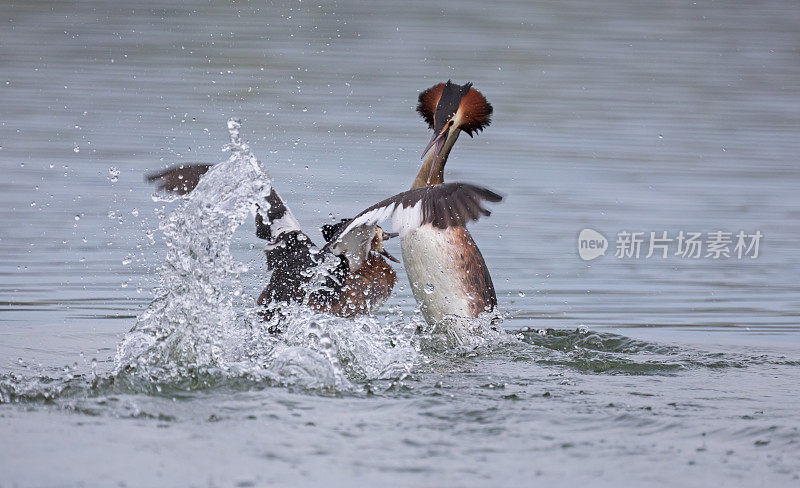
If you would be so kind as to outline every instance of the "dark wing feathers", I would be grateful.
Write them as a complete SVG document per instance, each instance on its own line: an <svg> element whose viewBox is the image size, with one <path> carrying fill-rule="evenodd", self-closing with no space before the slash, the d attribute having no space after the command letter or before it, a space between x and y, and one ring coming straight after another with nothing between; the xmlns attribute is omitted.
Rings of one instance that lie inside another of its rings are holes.
<svg viewBox="0 0 800 488"><path fill-rule="evenodd" d="M429 224L440 229L455 227L464 227L469 222L477 219L482 215L487 216L491 213L481 205L485 202L498 202L502 200L502 196L488 189L467 183L447 183L414 189L393 196L367 208L333 234L323 249L339 256L346 256L352 269L358 269L367 257L372 239L375 233L375 225L391 217L393 230L402 236L418 227Z"/></svg>
<svg viewBox="0 0 800 488"><path fill-rule="evenodd" d="M148 174L144 177L148 183L157 183L157 190L175 193L182 195L189 193L196 187L199 182L201 177L210 169L212 165L206 164L195 164L191 165L182 165L174 166L162 171Z"/></svg>
<svg viewBox="0 0 800 488"><path fill-rule="evenodd" d="M282 234L292 232L301 232L302 230L296 219L274 188L271 188L269 194L266 199L268 209L265 214L260 205L256 214L256 234L259 238L271 241L276 241Z"/></svg>
<svg viewBox="0 0 800 488"><path fill-rule="evenodd" d="M394 232L400 232L428 224L443 229L450 227L464 226L469 222L491 214L489 210L483 207L484 202L496 203L502 200L502 196L486 188L466 183L446 183L409 190L393 196L371 206L360 213L329 240L332 242L338 240L345 234L363 225L375 225L392 216Z"/></svg>
<svg viewBox="0 0 800 488"><path fill-rule="evenodd" d="M447 184L439 185L422 188L419 190L428 190L422 196L423 206L422 224L430 224L439 229L464 226L471 221L477 220L482 216L488 216L492 213L482 206L483 202L495 203L502 200L502 196L488 189L465 183L449 183Z"/></svg>

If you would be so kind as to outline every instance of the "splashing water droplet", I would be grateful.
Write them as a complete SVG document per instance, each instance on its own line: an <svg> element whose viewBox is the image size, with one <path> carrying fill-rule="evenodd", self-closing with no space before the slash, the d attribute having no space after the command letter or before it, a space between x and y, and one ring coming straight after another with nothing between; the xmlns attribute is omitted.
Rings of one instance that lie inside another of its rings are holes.
<svg viewBox="0 0 800 488"><path fill-rule="evenodd" d="M519 291L518 294L519 297L525 297L526 295L523 291Z"/></svg>
<svg viewBox="0 0 800 488"><path fill-rule="evenodd" d="M239 145L241 142L240 138L241 120L237 118L232 118L228 120L227 125L229 132L231 144L235 145Z"/></svg>
<svg viewBox="0 0 800 488"><path fill-rule="evenodd" d="M119 178L120 172L120 170L115 167L111 167L108 171L109 171L109 180L112 182L117 182Z"/></svg>
<svg viewBox="0 0 800 488"><path fill-rule="evenodd" d="M424 287L424 289L425 293L430 294L432 294L435 290L435 288L433 284L431 283L427 283Z"/></svg>

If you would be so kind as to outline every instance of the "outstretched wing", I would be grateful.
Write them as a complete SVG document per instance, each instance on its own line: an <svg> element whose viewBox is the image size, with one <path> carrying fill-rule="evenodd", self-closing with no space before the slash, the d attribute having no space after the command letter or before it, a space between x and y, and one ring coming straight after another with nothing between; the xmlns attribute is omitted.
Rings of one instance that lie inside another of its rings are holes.
<svg viewBox="0 0 800 488"><path fill-rule="evenodd" d="M159 172L147 174L145 178L148 183L157 183L157 190L176 193L182 195L189 193L196 187L199 182L201 177L210 169L212 165L206 164L195 164L193 165L178 165Z"/></svg>
<svg viewBox="0 0 800 488"><path fill-rule="evenodd" d="M257 237L270 241L267 248L268 249L277 245L289 234L295 232L303 232L298 221L274 188L271 188L270 192L266 199L268 206L266 213L259 207L256 213L256 233Z"/></svg>
<svg viewBox="0 0 800 488"><path fill-rule="evenodd" d="M429 225L441 229L464 226L469 222L491 214L483 205L484 201L494 203L502 200L502 196L486 188L466 183L447 183L414 189L398 194L371 206L359 214L340 230L325 246L335 254L347 256L352 270L358 269L366 259L376 231L375 225L391 217L393 232L399 232L401 237L413 230L424 225Z"/></svg>

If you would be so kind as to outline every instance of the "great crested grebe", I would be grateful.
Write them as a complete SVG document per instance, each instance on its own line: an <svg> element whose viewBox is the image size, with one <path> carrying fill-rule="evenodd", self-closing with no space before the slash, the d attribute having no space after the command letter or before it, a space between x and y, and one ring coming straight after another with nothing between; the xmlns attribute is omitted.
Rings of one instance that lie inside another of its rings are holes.
<svg viewBox="0 0 800 488"><path fill-rule="evenodd" d="M428 225L423 225L401 236L402 256L413 294L426 320L430 323L439 323L448 316L473 318L495 309L497 302L494 286L483 256L465 226L455 225L444 228ZM462 130L471 136L490 124L493 109L484 96L469 84L457 85L448 80L420 93L417 110L435 132L423 153L423 162L411 188L416 189L443 184L445 165L450 152Z"/></svg>

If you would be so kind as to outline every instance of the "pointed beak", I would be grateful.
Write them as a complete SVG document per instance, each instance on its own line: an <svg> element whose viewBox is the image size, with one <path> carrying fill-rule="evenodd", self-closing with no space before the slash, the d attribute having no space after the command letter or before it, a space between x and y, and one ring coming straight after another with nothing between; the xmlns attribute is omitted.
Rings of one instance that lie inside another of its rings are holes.
<svg viewBox="0 0 800 488"><path fill-rule="evenodd" d="M439 153L443 147L449 133L449 126L447 126L438 134L434 134L426 147L423 152L421 157L423 160L431 148L435 146L435 150L434 159L438 157Z"/></svg>
<svg viewBox="0 0 800 488"><path fill-rule="evenodd" d="M400 233L390 233L383 230L380 226L376 226L376 230L377 232L376 236L377 240L373 245L374 247L373 251L381 255L394 262L399 263L400 261L389 253L383 246L383 241L393 237L397 237Z"/></svg>
<svg viewBox="0 0 800 488"><path fill-rule="evenodd" d="M400 263L400 261L389 253L385 248L381 248L379 252L379 254L396 263Z"/></svg>

